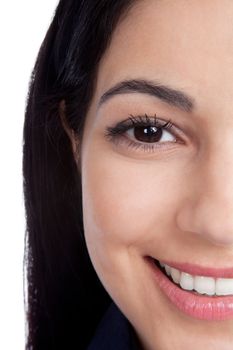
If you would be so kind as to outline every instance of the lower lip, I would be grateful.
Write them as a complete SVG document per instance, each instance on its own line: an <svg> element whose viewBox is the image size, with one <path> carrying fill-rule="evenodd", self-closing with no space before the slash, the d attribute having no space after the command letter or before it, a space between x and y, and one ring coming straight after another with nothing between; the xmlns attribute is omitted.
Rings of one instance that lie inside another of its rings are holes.
<svg viewBox="0 0 233 350"><path fill-rule="evenodd" d="M188 291L183 290L174 283L170 281L168 277L155 265L154 260L150 258L148 261L152 268L153 276L155 280L161 289L172 303L180 310L186 314L192 317L197 319L213 321L233 319L233 296L220 296L214 297L204 296L200 296Z"/></svg>

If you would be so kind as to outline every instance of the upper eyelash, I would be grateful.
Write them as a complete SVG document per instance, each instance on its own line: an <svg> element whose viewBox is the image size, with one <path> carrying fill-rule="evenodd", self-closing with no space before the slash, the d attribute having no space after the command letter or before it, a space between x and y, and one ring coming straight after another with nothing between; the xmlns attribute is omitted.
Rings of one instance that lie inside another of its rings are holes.
<svg viewBox="0 0 233 350"><path fill-rule="evenodd" d="M105 136L108 137L112 137L123 134L125 132L133 127L138 126L144 126L146 127L151 126L159 128L163 128L167 130L172 129L173 125L170 120L166 122L163 124L157 119L156 114L153 116L148 116L146 113L144 116L140 115L134 116L131 113L129 118L125 120L120 122L113 127L107 127Z"/></svg>

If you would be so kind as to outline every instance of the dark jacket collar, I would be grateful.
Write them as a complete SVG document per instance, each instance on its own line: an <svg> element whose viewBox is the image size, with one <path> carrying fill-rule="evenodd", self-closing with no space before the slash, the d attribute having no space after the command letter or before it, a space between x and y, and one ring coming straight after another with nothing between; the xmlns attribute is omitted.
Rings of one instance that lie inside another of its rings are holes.
<svg viewBox="0 0 233 350"><path fill-rule="evenodd" d="M139 350L139 349L134 331L130 323L115 304L111 302L111 304L97 328L95 335L90 344L87 350Z"/></svg>

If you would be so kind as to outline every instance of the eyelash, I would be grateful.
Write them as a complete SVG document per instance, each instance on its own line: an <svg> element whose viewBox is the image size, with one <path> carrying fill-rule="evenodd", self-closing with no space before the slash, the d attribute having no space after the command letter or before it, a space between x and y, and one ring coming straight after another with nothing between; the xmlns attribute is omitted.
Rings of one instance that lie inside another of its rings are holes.
<svg viewBox="0 0 233 350"><path fill-rule="evenodd" d="M180 139L174 129L176 129L175 125L170 121L163 123L157 119L156 114L153 116L148 116L146 113L144 116L140 115L136 116L130 115L131 116L127 119L118 123L113 127L107 127L106 130L105 137L112 142L116 142L124 139L124 142L127 142L127 147L137 149L135 150L141 149L145 152L152 152L156 149L163 147L164 142L155 142L151 144L149 143L145 143L135 142L122 135L131 128L140 127L156 127L157 129L169 131L172 130L171 134L176 137L176 140L172 142L170 141L164 143L172 144L177 143ZM181 140L180 143L184 143ZM157 143L157 145L154 144Z"/></svg>

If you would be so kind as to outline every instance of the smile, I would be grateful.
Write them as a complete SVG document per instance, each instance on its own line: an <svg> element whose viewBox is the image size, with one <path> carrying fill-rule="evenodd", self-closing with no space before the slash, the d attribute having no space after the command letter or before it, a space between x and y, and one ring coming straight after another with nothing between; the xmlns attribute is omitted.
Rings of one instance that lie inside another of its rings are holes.
<svg viewBox="0 0 233 350"><path fill-rule="evenodd" d="M152 273L152 278L172 304L176 306L182 312L194 318L203 320L214 321L233 319L233 278L225 277L233 274L231 269L205 269L187 264L166 264L151 257L145 257ZM221 272L224 277L220 277ZM202 270L203 275L199 274ZM190 273L187 272L188 269Z"/></svg>
<svg viewBox="0 0 233 350"><path fill-rule="evenodd" d="M233 295L233 278L218 278L202 276L194 275L187 273L163 263L159 262L162 269L167 276L171 278L173 282L179 285L182 289L187 290L193 290L200 294L204 294L213 296L214 295Z"/></svg>

